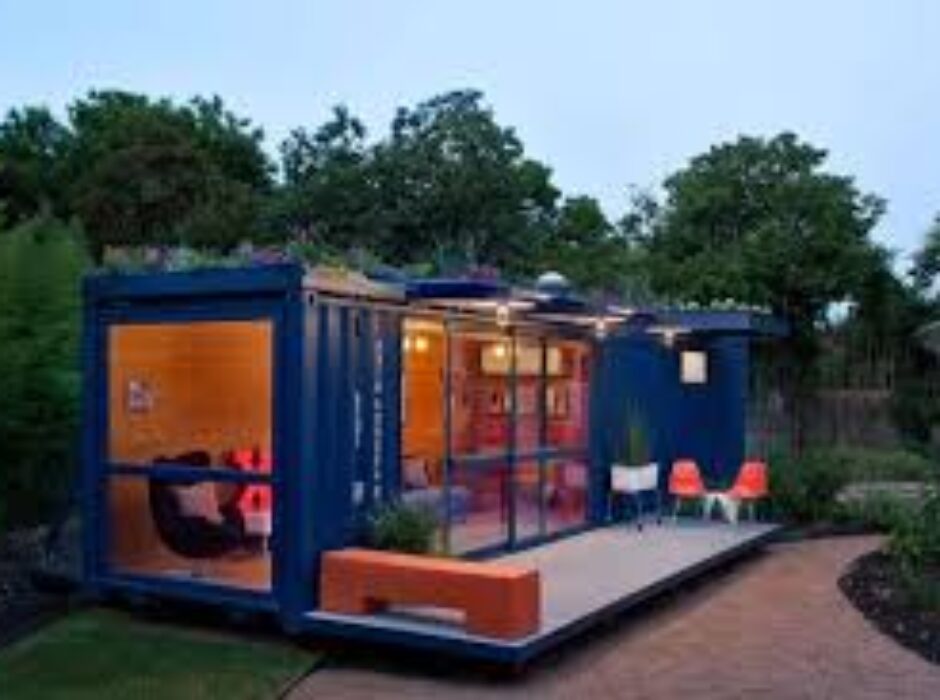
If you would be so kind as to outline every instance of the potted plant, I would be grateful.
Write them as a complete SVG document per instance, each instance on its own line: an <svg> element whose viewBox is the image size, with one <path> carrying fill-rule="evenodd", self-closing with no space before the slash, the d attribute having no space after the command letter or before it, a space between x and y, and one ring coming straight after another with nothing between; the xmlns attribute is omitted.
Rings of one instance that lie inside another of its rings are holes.
<svg viewBox="0 0 940 700"><path fill-rule="evenodd" d="M654 491L659 499L659 466L652 458L650 443L645 423L637 417L637 412L632 410L628 412L629 418L619 459L611 468L611 493L612 499L617 494L626 494L632 496L638 517L638 527L642 528L639 519L642 509L641 493L645 491Z"/></svg>
<svg viewBox="0 0 940 700"><path fill-rule="evenodd" d="M432 509L422 506L414 506L396 502L379 509L372 517L369 530L369 542L373 548L415 554L431 554L434 547L435 534L438 528L438 520Z"/></svg>

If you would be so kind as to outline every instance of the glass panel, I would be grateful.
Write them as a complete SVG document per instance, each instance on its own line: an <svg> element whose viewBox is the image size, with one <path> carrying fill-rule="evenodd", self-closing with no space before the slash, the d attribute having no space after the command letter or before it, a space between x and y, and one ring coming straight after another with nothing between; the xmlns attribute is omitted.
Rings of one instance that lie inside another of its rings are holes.
<svg viewBox="0 0 940 700"><path fill-rule="evenodd" d="M521 453L530 452L539 448L542 444L542 418L543 408L541 397L544 384L542 374L543 357L541 341L537 338L518 337L516 341L517 363L517 378L516 382L517 400L517 425L516 429L517 451Z"/></svg>
<svg viewBox="0 0 940 700"><path fill-rule="evenodd" d="M452 418L451 450L453 455L501 455L507 453L510 446L511 390L510 371L511 363L509 355L511 348L508 337L501 333L459 331L451 336L451 395Z"/></svg>
<svg viewBox="0 0 940 700"><path fill-rule="evenodd" d="M451 513L450 552L459 554L489 546L505 544L508 536L508 470L506 464L483 465L454 464L451 479Z"/></svg>
<svg viewBox="0 0 940 700"><path fill-rule="evenodd" d="M515 475L516 479L515 504L516 538L520 540L534 537L541 534L541 510L544 506L543 490L541 486L539 465L537 461L524 461L517 463Z"/></svg>
<svg viewBox="0 0 940 700"><path fill-rule="evenodd" d="M269 550L273 513L272 492L269 486L258 484L241 484L204 480L169 480L132 476L111 477L109 490L110 542L110 562L116 572L223 584L236 587L267 591L271 586L271 559Z"/></svg>
<svg viewBox="0 0 940 700"><path fill-rule="evenodd" d="M546 493L546 527L549 534L581 525L586 521L588 470L585 462L578 459L556 459L546 465L545 483Z"/></svg>
<svg viewBox="0 0 940 700"><path fill-rule="evenodd" d="M588 441L590 351L588 344L577 342L551 342L548 348L546 399L547 427L547 441L550 446L561 448L586 448Z"/></svg>
<svg viewBox="0 0 940 700"><path fill-rule="evenodd" d="M272 396L272 322L264 321L221 321L112 326L109 330L109 453L111 462L145 465L182 455L200 454L199 460L217 466L226 464L234 452L251 451L262 454L270 467Z"/></svg>
<svg viewBox="0 0 940 700"><path fill-rule="evenodd" d="M415 492L407 499L428 504L443 513L441 498L443 480L444 442L444 421L443 417L444 397L445 340L442 324L414 319L407 319L404 324L402 346L402 461L401 483L404 494Z"/></svg>

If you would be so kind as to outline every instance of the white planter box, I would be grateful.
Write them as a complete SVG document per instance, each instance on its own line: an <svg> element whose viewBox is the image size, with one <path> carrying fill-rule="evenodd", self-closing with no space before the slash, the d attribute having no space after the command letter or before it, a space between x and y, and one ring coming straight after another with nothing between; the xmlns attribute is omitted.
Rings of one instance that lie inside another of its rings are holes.
<svg viewBox="0 0 940 700"><path fill-rule="evenodd" d="M611 491L618 493L635 493L657 489L659 485L659 465L655 462L640 466L631 466L615 464L611 469Z"/></svg>

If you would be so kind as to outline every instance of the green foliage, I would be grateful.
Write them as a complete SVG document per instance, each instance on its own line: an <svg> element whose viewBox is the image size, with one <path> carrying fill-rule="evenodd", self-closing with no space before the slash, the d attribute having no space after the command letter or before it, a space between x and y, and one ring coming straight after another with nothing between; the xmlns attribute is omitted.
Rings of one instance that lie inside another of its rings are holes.
<svg viewBox="0 0 940 700"><path fill-rule="evenodd" d="M439 272L487 264L515 276L532 274L539 270L538 252L552 227L558 193L550 181L549 168L525 157L523 145L512 129L499 125L477 91L457 91L430 99L412 108L399 108L387 137L369 145L361 122L340 107L331 120L315 131L296 130L281 148L286 182L278 214L294 236L301 236L334 248L367 247L391 264L404 265L433 262Z"/></svg>
<svg viewBox="0 0 940 700"><path fill-rule="evenodd" d="M654 289L671 296L703 302L724 298L770 306L804 329L820 319L829 304L854 294L872 263L873 245L868 237L884 209L881 199L858 192L851 178L833 175L821 170L827 155L825 151L799 141L794 134L784 133L770 139L744 137L712 148L665 181L666 199L657 225L647 239Z"/></svg>
<svg viewBox="0 0 940 700"><path fill-rule="evenodd" d="M84 222L95 257L99 259L106 246L170 243L227 248L259 234L263 196L271 189L271 166L261 147L262 132L226 110L220 99L197 99L181 106L166 100L153 100L141 95L114 91L92 93L69 107L72 137L64 164L69 176L70 209Z"/></svg>
<svg viewBox="0 0 940 700"><path fill-rule="evenodd" d="M923 243L915 254L911 273L911 277L915 285L922 293L929 294L938 274L940 274L940 215L938 215L925 235Z"/></svg>
<svg viewBox="0 0 940 700"><path fill-rule="evenodd" d="M797 523L812 523L826 520L831 516L837 492L850 480L844 470L838 468L838 460L827 452L805 453L799 458L781 456L771 459L770 488L773 507L778 516Z"/></svg>
<svg viewBox="0 0 940 700"><path fill-rule="evenodd" d="M314 131L296 128L280 147L285 186L274 205L277 224L289 230L291 239L341 249L365 245L376 245L383 226L381 204L377 197L376 181L377 173L373 152L366 144L366 130L362 123L344 108L335 108L332 118Z"/></svg>
<svg viewBox="0 0 940 700"><path fill-rule="evenodd" d="M564 200L555 218L549 235L544 236L538 263L541 269L559 271L579 289L604 291L622 294L635 301L642 296L635 283L642 277L642 253L630 244L623 231L608 221L596 199L586 196L574 196Z"/></svg>
<svg viewBox="0 0 940 700"><path fill-rule="evenodd" d="M631 408L628 412L628 419L624 439L622 458L626 466L640 466L648 464L651 460L652 456L647 423L642 418L636 408Z"/></svg>
<svg viewBox="0 0 940 700"><path fill-rule="evenodd" d="M82 240L74 230L52 220L37 220L0 235L0 466L0 531L15 525L35 524L47 518L65 501L76 467L79 373L77 352L80 305L80 279L88 264Z"/></svg>
<svg viewBox="0 0 940 700"><path fill-rule="evenodd" d="M438 524L437 518L431 508L412 506L401 503L393 503L378 510L372 518L370 525L369 541L372 546L378 549L418 554L431 553Z"/></svg>
<svg viewBox="0 0 940 700"><path fill-rule="evenodd" d="M940 568L940 491L935 487L931 495L920 508L907 518L900 519L893 530L889 542L889 551L901 567L902 571L911 576L916 576L929 568L936 569Z"/></svg>
<svg viewBox="0 0 940 700"><path fill-rule="evenodd" d="M832 515L833 519L839 522L851 523L860 525L867 529L883 532L891 532L909 517L914 506L912 502L884 492L872 492L859 499L844 503L836 504L833 508Z"/></svg>
<svg viewBox="0 0 940 700"><path fill-rule="evenodd" d="M780 455L771 459L771 497L776 511L783 517L795 522L808 523L851 517L851 512L837 506L835 497L845 485L856 482L899 481L929 481L935 475L935 469L929 461L917 454L904 451L853 449L811 450L797 457ZM890 522L891 513L882 515L879 509L893 508L874 500L870 505L870 511L860 512L860 516Z"/></svg>
<svg viewBox="0 0 940 700"><path fill-rule="evenodd" d="M904 450L882 450L858 448L840 448L825 451L832 461L833 467L839 471L846 473L849 480L854 482L865 481L928 481L936 475L936 468L931 461L916 453Z"/></svg>
<svg viewBox="0 0 940 700"><path fill-rule="evenodd" d="M538 248L559 193L550 182L550 170L544 165L525 157L523 146L514 130L497 124L492 111L483 104L482 94L475 91L456 91L432 98L412 108L400 108L392 122L390 138L376 151L383 201L397 213L386 253L390 262L454 258L471 266L485 264L518 274L534 273L532 252Z"/></svg>
<svg viewBox="0 0 940 700"><path fill-rule="evenodd" d="M11 110L0 124L0 207L9 223L18 223L47 211L63 212L65 185L63 179L64 157L70 145L71 134L65 126L58 122L45 107L26 107L20 110Z"/></svg>

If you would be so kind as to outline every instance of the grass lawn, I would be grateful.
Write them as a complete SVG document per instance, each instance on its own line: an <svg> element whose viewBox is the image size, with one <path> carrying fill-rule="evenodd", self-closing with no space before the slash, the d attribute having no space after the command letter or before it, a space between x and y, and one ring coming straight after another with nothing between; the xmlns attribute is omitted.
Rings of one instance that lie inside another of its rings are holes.
<svg viewBox="0 0 940 700"><path fill-rule="evenodd" d="M181 699L224 698L231 700L274 697L290 682L309 669L317 660L316 654L287 644L236 637L168 625L143 622L116 611L89 610L75 613L0 651L0 697L6 700L65 698L114 698Z"/></svg>

